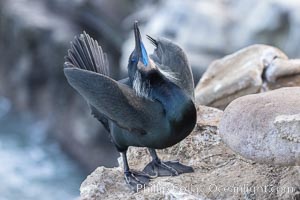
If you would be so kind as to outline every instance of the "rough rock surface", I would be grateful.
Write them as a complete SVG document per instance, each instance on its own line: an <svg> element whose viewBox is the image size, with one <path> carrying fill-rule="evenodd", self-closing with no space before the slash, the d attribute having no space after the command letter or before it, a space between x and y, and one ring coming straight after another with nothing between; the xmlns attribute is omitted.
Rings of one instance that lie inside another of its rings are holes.
<svg viewBox="0 0 300 200"><path fill-rule="evenodd" d="M274 125L276 127L277 131L276 131L281 138L284 139L297 143L300 143L300 112L299 114L293 115L280 115L275 118Z"/></svg>
<svg viewBox="0 0 300 200"><path fill-rule="evenodd" d="M218 132L218 125L222 115L222 111L212 108L201 106L198 109L198 121L193 133L180 143L172 147L158 151L159 156L164 160L173 160L177 159L185 164L193 166L195 172L174 177L160 177L151 180L150 186L134 194L125 184L122 167L112 168L99 167L83 182L80 189L82 200L119 199L178 199L182 200L217 199L265 199L267 200L300 198L300 167L276 167L268 165L254 163L241 157L233 152L221 142ZM150 157L145 148L135 148L131 147L128 153L129 163L132 169L141 170L150 161Z"/></svg>
<svg viewBox="0 0 300 200"><path fill-rule="evenodd" d="M300 111L300 87L292 87L288 88L284 88L264 93L245 96L235 100L225 109L223 117L220 123L220 135L225 143L236 152L247 158L258 162L271 164L284 165L300 165Z"/></svg>
<svg viewBox="0 0 300 200"><path fill-rule="evenodd" d="M196 97L196 102L200 105L206 105L224 109L230 102L239 97L249 94L257 93L269 90L269 87L273 89L286 86L300 86L299 80L300 70L300 60L289 60L287 56L280 50L274 47L265 45L252 45L227 56L221 59L215 61L210 65L198 84L195 91ZM284 79L284 81L276 81L280 79Z"/></svg>

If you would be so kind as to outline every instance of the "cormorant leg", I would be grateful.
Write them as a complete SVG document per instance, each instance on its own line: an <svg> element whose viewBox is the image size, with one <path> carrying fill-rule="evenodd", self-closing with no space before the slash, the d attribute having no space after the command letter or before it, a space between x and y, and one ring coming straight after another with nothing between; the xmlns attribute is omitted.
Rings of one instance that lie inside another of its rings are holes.
<svg viewBox="0 0 300 200"><path fill-rule="evenodd" d="M150 176L152 177L161 176L176 176L183 173L189 173L194 172L193 168L189 166L186 166L182 164L177 161L170 161L164 162L159 159L157 155L155 150L151 148L148 148L149 151L152 158L152 161L148 164L146 166L143 171L144 172Z"/></svg>
<svg viewBox="0 0 300 200"><path fill-rule="evenodd" d="M142 172L138 172L136 171L130 170L127 160L126 151L122 152L121 153L123 159L124 171L124 177L127 184L136 192L140 189L141 189L148 185L149 181L150 181L150 177L146 174Z"/></svg>

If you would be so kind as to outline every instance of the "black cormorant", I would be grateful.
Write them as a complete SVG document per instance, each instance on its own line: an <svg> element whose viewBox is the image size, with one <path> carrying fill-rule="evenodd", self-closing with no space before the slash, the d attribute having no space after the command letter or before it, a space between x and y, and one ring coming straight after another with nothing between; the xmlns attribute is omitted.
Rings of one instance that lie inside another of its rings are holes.
<svg viewBox="0 0 300 200"><path fill-rule="evenodd" d="M114 144L123 157L125 180L135 191L139 184L147 185L150 177L157 176L174 176L183 173L193 172L192 168L174 161L162 162L157 155L154 149L161 149L169 147L179 142L189 135L195 126L197 116L194 101L194 83L191 68L184 52L179 46L168 40L161 38L157 39L147 36L155 47L153 54L149 56L143 44L137 22L134 22L135 48L129 57L128 68L128 78L116 81L109 77L109 67L106 55L96 41L84 32L72 42L64 63L64 72L70 85L82 95L89 104L93 114L104 126L110 133ZM129 146L143 147L147 147L153 159L144 169L142 173L130 170L127 161L126 152Z"/></svg>

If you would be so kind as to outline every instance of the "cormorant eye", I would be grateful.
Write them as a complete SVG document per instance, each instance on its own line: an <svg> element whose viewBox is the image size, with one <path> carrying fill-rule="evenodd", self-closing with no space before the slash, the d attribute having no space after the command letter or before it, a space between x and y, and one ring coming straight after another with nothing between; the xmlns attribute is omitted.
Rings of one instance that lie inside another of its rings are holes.
<svg viewBox="0 0 300 200"><path fill-rule="evenodd" d="M131 58L131 62L136 62L138 60L136 58L132 56Z"/></svg>

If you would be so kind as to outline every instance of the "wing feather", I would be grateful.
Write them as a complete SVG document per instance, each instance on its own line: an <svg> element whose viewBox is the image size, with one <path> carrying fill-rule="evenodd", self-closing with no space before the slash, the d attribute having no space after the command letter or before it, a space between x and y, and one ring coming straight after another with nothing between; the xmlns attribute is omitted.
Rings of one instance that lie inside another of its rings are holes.
<svg viewBox="0 0 300 200"><path fill-rule="evenodd" d="M121 127L131 132L136 132L143 133L157 130L157 127L163 128L167 128L168 124L164 112L162 105L157 101L153 101L137 96L133 89L128 86L128 80L117 82L109 77L109 70L107 57L100 46L89 35L84 32L71 43L71 48L65 58L64 71L66 77L71 86L81 94L87 101L90 105L93 115L107 127L107 122L106 118L112 121Z"/></svg>
<svg viewBox="0 0 300 200"><path fill-rule="evenodd" d="M97 109L101 113L119 126L131 132L137 132L141 133L150 132L157 130L156 127L163 127L168 126L162 105L158 101L153 101L137 96L131 88L106 76L89 71L72 67L65 67L64 72L70 85L80 93L87 101L91 105Z"/></svg>

